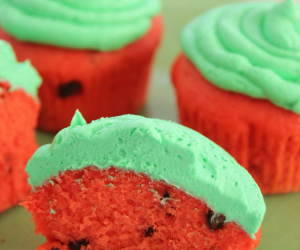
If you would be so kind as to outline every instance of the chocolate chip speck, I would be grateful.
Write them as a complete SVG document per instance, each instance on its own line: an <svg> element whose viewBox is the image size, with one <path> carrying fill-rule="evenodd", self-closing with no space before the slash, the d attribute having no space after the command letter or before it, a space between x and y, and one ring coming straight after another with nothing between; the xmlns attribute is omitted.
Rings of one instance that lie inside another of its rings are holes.
<svg viewBox="0 0 300 250"><path fill-rule="evenodd" d="M68 244L70 250L81 250L82 245L83 246L86 246L90 243L84 239L83 240L74 242L69 242L69 246Z"/></svg>
<svg viewBox="0 0 300 250"><path fill-rule="evenodd" d="M168 191L165 191L164 196L163 194L163 198L170 198L170 195Z"/></svg>
<svg viewBox="0 0 300 250"><path fill-rule="evenodd" d="M66 98L73 95L80 93L82 90L82 86L80 82L75 80L74 80L67 83L60 84L58 88L58 95L62 98Z"/></svg>
<svg viewBox="0 0 300 250"><path fill-rule="evenodd" d="M211 230L214 231L222 228L226 219L225 215L221 214L216 214L214 217L214 212L211 210L209 210L206 216L207 220L207 223Z"/></svg>
<svg viewBox="0 0 300 250"><path fill-rule="evenodd" d="M152 237L154 234L154 230L153 226L149 227L148 229L144 230L145 236L146 237Z"/></svg>
<svg viewBox="0 0 300 250"><path fill-rule="evenodd" d="M210 209L206 215L207 223L209 225L210 225L211 219L214 214L215 213L211 210Z"/></svg>

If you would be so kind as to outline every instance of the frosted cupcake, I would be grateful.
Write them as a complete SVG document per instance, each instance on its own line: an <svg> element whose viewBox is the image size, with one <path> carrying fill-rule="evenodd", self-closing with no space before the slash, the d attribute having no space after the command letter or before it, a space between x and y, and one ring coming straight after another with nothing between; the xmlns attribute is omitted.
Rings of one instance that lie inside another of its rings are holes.
<svg viewBox="0 0 300 250"><path fill-rule="evenodd" d="M61 249L107 249L111 250L128 249L148 250L175 249L190 250L194 249L209 250L213 249L254 250L260 241L261 226L265 211L265 204L259 188L249 173L221 148L197 132L172 122L130 115L100 119L88 124L77 111L70 126L59 132L51 145L45 145L37 150L28 163L26 170L29 175L29 181L33 189L23 204L32 214L35 224L36 232L44 235L47 240L38 250Z"/></svg>
<svg viewBox="0 0 300 250"><path fill-rule="evenodd" d="M104 116L112 116L130 113L137 113L145 103L146 93L151 64L162 35L162 21L159 15L160 7L160 0L92 1L54 1L46 0L41 3L35 0L13 1L3 0L0 4L0 38L9 41L15 50L19 60L30 59L42 77L44 82L39 90L39 96L41 100L41 112L39 120L39 128L50 131L58 131L68 125L76 109L80 109L88 121Z"/></svg>
<svg viewBox="0 0 300 250"><path fill-rule="evenodd" d="M300 190L300 53L300 10L298 4L292 0L288 0L282 3L268 2L253 2L232 4L217 8L197 18L186 27L182 34L182 43L183 53L179 56L174 65L172 75L178 101L180 119L183 124L201 132L228 151L243 166L250 172L264 193L268 194L292 192Z"/></svg>
<svg viewBox="0 0 300 250"><path fill-rule="evenodd" d="M29 159L37 148L35 137L35 129L37 122L39 107L37 99L37 89L41 82L41 80L35 69L31 66L30 62L26 61L21 63L17 62L13 51L10 45L0 39L0 212L1 212L15 205L26 198L30 191L30 187L27 182L28 177L25 171L25 167Z"/></svg>

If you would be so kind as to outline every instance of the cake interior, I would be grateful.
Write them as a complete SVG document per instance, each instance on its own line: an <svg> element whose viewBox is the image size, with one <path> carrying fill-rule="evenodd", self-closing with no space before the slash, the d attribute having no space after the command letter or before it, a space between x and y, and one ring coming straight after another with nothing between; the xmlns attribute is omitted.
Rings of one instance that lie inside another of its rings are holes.
<svg viewBox="0 0 300 250"><path fill-rule="evenodd" d="M254 240L239 226L233 222L226 222L226 215L216 214L202 201L187 194L182 190L162 181L151 180L147 175L113 167L103 170L93 167L88 167L75 171L69 170L49 180L42 186L35 189L23 204L33 215L36 226L36 232L45 235L48 241L38 249L58 250L67 249L75 250L82 249L186 249L254 249L260 240L260 229Z"/></svg>

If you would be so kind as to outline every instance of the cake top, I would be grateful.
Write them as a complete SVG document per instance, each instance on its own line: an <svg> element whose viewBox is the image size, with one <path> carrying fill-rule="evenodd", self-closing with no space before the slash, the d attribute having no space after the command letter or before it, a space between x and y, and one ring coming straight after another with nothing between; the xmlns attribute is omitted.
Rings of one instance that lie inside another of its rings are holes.
<svg viewBox="0 0 300 250"><path fill-rule="evenodd" d="M104 0L46 0L42 1L38 0L0 0L0 24L5 31L16 38L22 41L27 41L70 48L83 49L91 49L105 51L115 50L123 47L135 41L147 33L151 26L151 20L160 10L160 0L124 0L120 1Z"/></svg>
<svg viewBox="0 0 300 250"><path fill-rule="evenodd" d="M253 238L261 225L266 209L262 194L259 188L248 172L237 163L231 156L218 146L197 132L172 122L131 115L127 115L111 118L102 118L87 124L78 111L77 111L69 127L62 130L57 134L52 144L40 147L29 161L26 170L29 176L29 182L33 188L43 185L48 179L67 170L77 170L89 166L95 166L102 169L112 166L145 174L156 180L163 180L193 196L202 199L217 213L225 214L227 221L234 221L239 225Z"/></svg>
<svg viewBox="0 0 300 250"><path fill-rule="evenodd" d="M256 98L267 99L276 105L300 114L300 7L294 0L287 0L283 2L254 2L230 4L215 9L195 19L182 31L182 46L185 54L211 83L223 89L244 94Z"/></svg>
<svg viewBox="0 0 300 250"><path fill-rule="evenodd" d="M33 97L37 98L37 90L41 83L41 79L39 75L35 69L29 61L22 62L18 62L16 58L13 50L10 44L0 39L0 81L8 82L11 85L10 90L12 90L21 88Z"/></svg>

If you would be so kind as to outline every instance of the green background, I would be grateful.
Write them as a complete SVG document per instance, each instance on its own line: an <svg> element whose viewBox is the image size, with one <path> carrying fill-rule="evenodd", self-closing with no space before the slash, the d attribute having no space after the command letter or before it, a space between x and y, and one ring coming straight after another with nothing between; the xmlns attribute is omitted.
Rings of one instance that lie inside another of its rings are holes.
<svg viewBox="0 0 300 250"><path fill-rule="evenodd" d="M169 73L172 63L180 51L179 38L180 32L187 22L197 15L213 7L233 1L227 0L213 0L209 1L203 0L163 0L163 11L165 23L165 36L157 57L152 78L152 82L149 93L149 101L141 114L147 116L177 121L176 101L169 77ZM286 195L270 196L265 197L267 208L267 212L263 224L263 230L261 242L257 250L300 250L300 193ZM43 237L34 234L34 225L30 220L30 214L25 211L22 207L16 207L5 212L0 215L0 250L31 250L36 248L39 244L43 243ZM53 135L37 132L37 138L40 145L52 142Z"/></svg>

